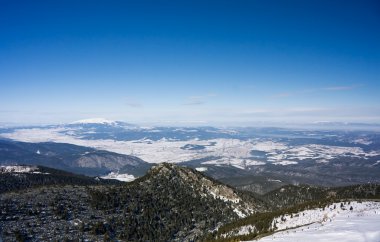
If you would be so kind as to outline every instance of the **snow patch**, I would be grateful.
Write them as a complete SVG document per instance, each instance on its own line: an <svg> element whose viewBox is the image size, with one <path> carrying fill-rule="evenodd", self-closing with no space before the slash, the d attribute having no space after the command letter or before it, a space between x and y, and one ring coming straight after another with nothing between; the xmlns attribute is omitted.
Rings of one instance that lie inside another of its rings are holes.
<svg viewBox="0 0 380 242"><path fill-rule="evenodd" d="M245 160L245 165L248 166L254 166L265 165L265 162L261 161L253 160Z"/></svg>
<svg viewBox="0 0 380 242"><path fill-rule="evenodd" d="M225 238L232 235L236 236L249 234L253 233L256 229L256 227L251 225L248 225L240 227L238 231L230 232L222 234L221 237Z"/></svg>
<svg viewBox="0 0 380 242"><path fill-rule="evenodd" d="M12 166L0 166L0 173L22 173L39 174L50 174L48 173L43 173L39 171L38 167L34 166L25 166L16 165Z"/></svg>
<svg viewBox="0 0 380 242"><path fill-rule="evenodd" d="M295 161L283 160L284 161L275 162L272 164L279 165L290 165L297 164L299 163Z"/></svg>
<svg viewBox="0 0 380 242"><path fill-rule="evenodd" d="M247 216L245 214L238 209L236 208L235 207L233 211L241 218L245 218Z"/></svg>
<svg viewBox="0 0 380 242"><path fill-rule="evenodd" d="M359 138L357 139L352 141L351 143L359 144L368 145L372 144L372 141L369 140L364 138Z"/></svg>
<svg viewBox="0 0 380 242"><path fill-rule="evenodd" d="M108 175L100 177L103 179L113 179L125 182L130 182L136 179L137 178L132 175L126 174L120 174L117 172L112 172L108 174Z"/></svg>
<svg viewBox="0 0 380 242"><path fill-rule="evenodd" d="M207 167L199 167L195 168L197 171L203 172L207 171Z"/></svg>
<svg viewBox="0 0 380 242"><path fill-rule="evenodd" d="M262 151L266 152L270 152L278 150L284 150L288 148L285 144L277 142L269 141L265 141L263 142L257 142L253 144L252 150Z"/></svg>
<svg viewBox="0 0 380 242"><path fill-rule="evenodd" d="M209 194L211 194L215 199L219 199L224 201L227 202L229 201L233 203L239 203L240 201L240 199L238 198L234 199L230 199L222 195L219 195L214 192L210 190L209 189Z"/></svg>

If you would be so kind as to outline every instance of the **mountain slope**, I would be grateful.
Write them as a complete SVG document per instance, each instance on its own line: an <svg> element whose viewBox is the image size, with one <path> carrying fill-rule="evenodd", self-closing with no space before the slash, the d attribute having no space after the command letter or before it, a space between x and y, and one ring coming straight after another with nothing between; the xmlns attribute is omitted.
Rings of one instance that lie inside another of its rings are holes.
<svg viewBox="0 0 380 242"><path fill-rule="evenodd" d="M77 173L95 176L102 175L111 171L123 170L123 172L136 176L142 176L151 166L151 165L134 156L119 154L113 152L98 150L92 148L62 143L53 143L49 142L43 143L31 143L0 140L0 165L13 165L17 164L38 165L55 168Z"/></svg>
<svg viewBox="0 0 380 242"><path fill-rule="evenodd" d="M266 202L272 209L278 209L285 208L293 206L307 202L314 201L330 199L380 199L380 184L359 184L361 185L356 185L341 187L334 187L330 188L326 187L321 187L305 185L293 186L295 185L288 185L278 189L274 190L263 195L262 197Z"/></svg>

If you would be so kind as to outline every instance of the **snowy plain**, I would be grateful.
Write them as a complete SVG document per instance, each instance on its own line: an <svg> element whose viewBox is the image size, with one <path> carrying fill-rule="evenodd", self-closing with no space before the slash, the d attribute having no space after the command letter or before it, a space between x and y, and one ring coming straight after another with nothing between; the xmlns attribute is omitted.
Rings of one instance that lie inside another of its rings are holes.
<svg viewBox="0 0 380 242"><path fill-rule="evenodd" d="M148 139L143 139L128 141L118 141L110 139L93 139L89 140L76 136L66 128L40 128L18 129L13 132L0 134L2 137L25 142L59 142L91 147L118 153L137 156L147 162L156 163L160 163L164 162L175 163L213 157L211 160L202 163L206 165L230 165L242 169L252 166L258 166L270 163L277 165L290 165L297 164L305 160L313 160L317 163L327 163L332 159L340 157L354 157L363 159L367 159L374 156L380 155L380 151L365 151L359 147L320 145L322 144L291 145L273 140L262 138L256 138L245 140L223 138L204 140L195 139L185 140L173 140L164 138L155 141ZM265 157L260 158L252 155L251 151L265 152ZM203 146L204 148L199 150L184 148L189 145L192 146ZM378 162L372 165L378 165Z"/></svg>

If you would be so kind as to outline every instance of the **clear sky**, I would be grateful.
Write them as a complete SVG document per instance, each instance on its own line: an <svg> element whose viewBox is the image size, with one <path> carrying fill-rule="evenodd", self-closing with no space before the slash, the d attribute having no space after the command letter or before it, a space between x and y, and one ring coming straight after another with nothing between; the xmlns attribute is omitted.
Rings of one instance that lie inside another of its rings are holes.
<svg viewBox="0 0 380 242"><path fill-rule="evenodd" d="M85 118L100 117L137 123L218 124L246 125L257 122L312 122L319 121L380 122L380 1L372 1L319 1L248 1L181 1L140 0L132 1L69 1L32 1L0 0L0 123L63 123Z"/></svg>

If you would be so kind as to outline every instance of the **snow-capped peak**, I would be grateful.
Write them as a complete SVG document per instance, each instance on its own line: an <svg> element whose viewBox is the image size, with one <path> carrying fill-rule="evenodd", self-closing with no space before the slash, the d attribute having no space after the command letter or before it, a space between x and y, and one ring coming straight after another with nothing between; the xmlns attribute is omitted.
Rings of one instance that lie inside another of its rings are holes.
<svg viewBox="0 0 380 242"><path fill-rule="evenodd" d="M103 118L92 118L90 119L84 119L73 122L70 124L113 124L117 123L115 121L111 121Z"/></svg>

